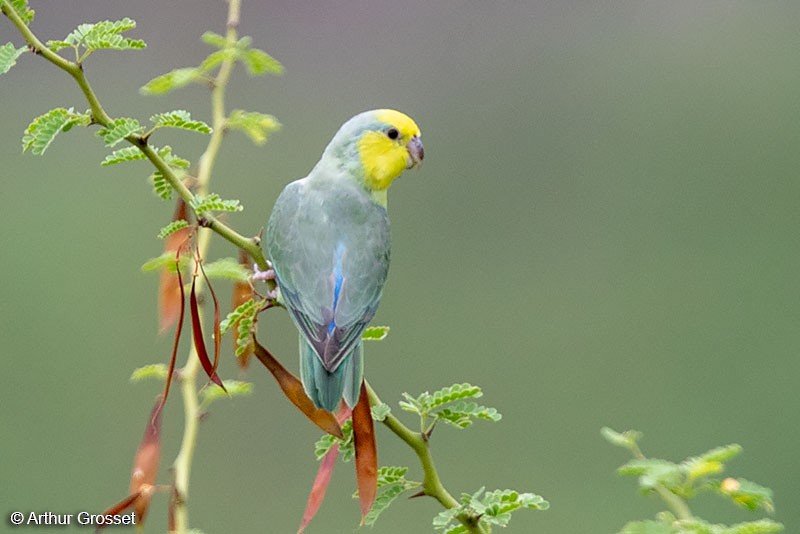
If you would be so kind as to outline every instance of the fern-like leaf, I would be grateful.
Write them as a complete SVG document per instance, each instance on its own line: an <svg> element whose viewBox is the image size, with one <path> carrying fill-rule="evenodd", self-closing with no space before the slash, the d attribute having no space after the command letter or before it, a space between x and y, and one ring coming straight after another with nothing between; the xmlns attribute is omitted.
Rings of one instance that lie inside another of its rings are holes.
<svg viewBox="0 0 800 534"><path fill-rule="evenodd" d="M163 94L185 86L193 82L203 80L203 74L197 67L186 67L177 69L156 77L140 88L140 93L146 95Z"/></svg>
<svg viewBox="0 0 800 534"><path fill-rule="evenodd" d="M136 23L131 19L125 18L117 21L102 21L92 24L81 24L62 41L49 42L48 46L60 48L64 45L84 48L89 52L101 49L114 49L118 50L143 49L146 45L143 40L131 39L122 36L121 34L136 27Z"/></svg>
<svg viewBox="0 0 800 534"><path fill-rule="evenodd" d="M171 235L180 230L189 226L188 222L182 219L178 219L173 221L167 225L161 228L158 234L158 238L163 239Z"/></svg>
<svg viewBox="0 0 800 534"><path fill-rule="evenodd" d="M267 74L272 74L279 75L283 73L284 69L282 65L274 58L262 50L253 48L249 48L239 53L239 59L245 66L248 72L252 76L257 76Z"/></svg>
<svg viewBox="0 0 800 534"><path fill-rule="evenodd" d="M364 524L371 526L375 524L381 513L387 509L400 495L409 490L421 486L420 482L409 481L404 478L407 471L407 467L390 467L380 467L378 471L378 478L377 483L379 490L374 502L370 510L364 519Z"/></svg>
<svg viewBox="0 0 800 534"><path fill-rule="evenodd" d="M25 52L28 50L25 46L18 49L13 45L15 44L9 42L4 45L0 46L0 74L3 74L7 72L16 64L16 60Z"/></svg>
<svg viewBox="0 0 800 534"><path fill-rule="evenodd" d="M472 385L468 383L462 383L443 388L433 393L428 400L427 405L429 411L436 408L453 401L472 398L480 398L483 394L480 387Z"/></svg>
<svg viewBox="0 0 800 534"><path fill-rule="evenodd" d="M267 142L268 135L280 129L281 125L277 119L273 116L257 112L248 112L240 110L234 110L228 118L226 123L229 128L239 130L246 134L255 145L262 145Z"/></svg>
<svg viewBox="0 0 800 534"><path fill-rule="evenodd" d="M173 190L172 186L166 179L161 171L157 170L151 174L149 179L152 183L155 194L164 200L169 200L172 198Z"/></svg>
<svg viewBox="0 0 800 534"><path fill-rule="evenodd" d="M205 43L211 46L221 49L227 47L227 41L225 37L221 35L211 31L207 31L201 36L201 40Z"/></svg>
<svg viewBox="0 0 800 534"><path fill-rule="evenodd" d="M90 120L89 116L84 114L77 114L73 113L73 109L56 108L38 117L32 121L26 129L22 141L22 147L24 152L30 149L33 154L38 155L42 155L50 145L54 139L56 135L62 131L67 131L76 124L88 124Z"/></svg>
<svg viewBox="0 0 800 534"><path fill-rule="evenodd" d="M191 206L198 215L211 211L220 211L231 212L240 211L244 208L240 204L240 200L223 200L216 192L203 197L197 196L190 202Z"/></svg>
<svg viewBox="0 0 800 534"><path fill-rule="evenodd" d="M168 145L167 145L162 148L157 150L159 155L170 167L178 169L185 169L190 166L190 162L182 157L178 156L172 152L172 148Z"/></svg>
<svg viewBox="0 0 800 534"><path fill-rule="evenodd" d="M251 272L246 268L235 258L230 257L226 258L222 258L213 262L204 265L204 270L208 278L225 279L242 282L247 282Z"/></svg>
<svg viewBox="0 0 800 534"><path fill-rule="evenodd" d="M251 337L255 324L255 317L264 302L250 299L230 312L226 318L220 324L220 330L222 335L238 324L238 334L236 342L236 355L240 357L251 343Z"/></svg>
<svg viewBox="0 0 800 534"><path fill-rule="evenodd" d="M189 112L182 110L176 110L170 112L153 115L150 119L157 127L165 127L181 129L206 134L213 132L210 126L204 122L199 120L192 120Z"/></svg>
<svg viewBox="0 0 800 534"><path fill-rule="evenodd" d="M341 439L329 434L323 435L315 444L315 456L318 461L323 459L334 443L338 443L340 448L340 458L346 462L351 461L355 454L354 439L353 440L352 420L348 419L341 427L344 439Z"/></svg>
<svg viewBox="0 0 800 534"><path fill-rule="evenodd" d="M0 2L0 6L3 6L5 11L5 5L11 6L9 7L18 15L25 25L30 25L34 18L35 14L34 10L29 8L27 0L6 0L5 3Z"/></svg>
<svg viewBox="0 0 800 534"><path fill-rule="evenodd" d="M235 380L224 380L223 382L225 389L217 387L207 387L202 390L201 394L203 398L203 403L206 407L212 402L221 398L226 398L231 397L248 395L252 393L253 385L252 383Z"/></svg>
<svg viewBox="0 0 800 534"><path fill-rule="evenodd" d="M168 370L166 365L162 363L155 364L152 364L137 368L133 372L130 378L131 382L137 382L145 379L149 379L153 378L161 380L165 380L167 378Z"/></svg>
<svg viewBox="0 0 800 534"><path fill-rule="evenodd" d="M438 420L442 420L460 429L468 428L473 422L473 418L481 419L495 422L500 420L502 416L495 408L489 408L470 401L458 401L449 406L433 412L432 413Z"/></svg>
<svg viewBox="0 0 800 534"><path fill-rule="evenodd" d="M123 162L147 159L145 155L138 147L130 146L119 149L107 155L101 163L102 166L109 166Z"/></svg>
<svg viewBox="0 0 800 534"><path fill-rule="evenodd" d="M105 146L112 147L116 145L128 136L141 133L143 128L136 119L128 118L118 118L112 120L109 125L98 130L97 135L103 138Z"/></svg>

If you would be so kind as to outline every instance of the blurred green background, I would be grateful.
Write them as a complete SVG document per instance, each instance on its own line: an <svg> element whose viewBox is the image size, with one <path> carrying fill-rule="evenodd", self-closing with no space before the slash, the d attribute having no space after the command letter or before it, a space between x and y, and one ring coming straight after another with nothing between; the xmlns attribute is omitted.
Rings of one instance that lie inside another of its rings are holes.
<svg viewBox="0 0 800 534"><path fill-rule="evenodd" d="M501 410L503 421L436 431L432 447L440 473L452 493L508 487L540 493L553 503L550 512L518 512L508 533L614 533L628 520L652 517L662 504L638 494L633 481L614 475L627 454L600 439L600 426L643 430L645 453L677 460L734 441L746 449L729 471L775 489L778 520L799 533L800 332L799 180L800 3L743 1L599 2L284 2L244 2L241 31L285 64L284 77L250 80L239 68L229 90L229 107L274 113L285 127L263 148L234 133L227 137L211 189L246 205L229 223L246 235L259 232L281 187L308 172L340 123L363 109L392 106L413 116L422 128L427 158L422 170L404 175L392 188L393 265L376 324L392 325L388 341L368 346L367 375L382 397L396 408L398 396L468 380L484 387L484 402ZM4 362L0 382L2 532L12 510L66 513L101 509L125 495L131 462L158 385L128 383L132 368L167 359L171 339L156 335L156 276L141 273L138 266L161 250L155 235L173 209L152 195L144 162L101 169L107 149L86 129L60 136L43 158L20 154L20 137L29 120L55 106L87 107L68 76L29 54L0 80L0 196L4 199L0 307ZM256 384L253 396L217 403L201 429L191 487L191 523L208 534L296 531L317 465L312 450L319 433L284 400L270 376L256 364L245 376ZM32 28L44 39L60 39L80 23L131 16L149 47L142 52L99 52L85 67L109 114L146 119L153 113L182 107L209 121L208 93L199 85L164 97L139 97L137 87L169 69L198 64L209 51L198 39L204 30L224 31L224 1L63 0L31 3L38 13ZM359 522L352 465L340 465L310 534L352 532ZM372 531L382 533L428 532L438 506L428 499L396 502ZM284 313L270 313L260 326L261 338L295 370L296 335ZM175 395L165 414L161 480L167 481L182 429L180 398ZM717 523L756 518L708 495L693 505L698 515ZM420 469L412 452L379 426L380 462ZM158 132L156 141L195 161L206 139L184 132ZM156 497L145 532L164 532L167 499ZM223 375L238 377L227 340ZM216 238L213 256L233 256L232 246ZM3 18L0 41L22 42Z"/></svg>

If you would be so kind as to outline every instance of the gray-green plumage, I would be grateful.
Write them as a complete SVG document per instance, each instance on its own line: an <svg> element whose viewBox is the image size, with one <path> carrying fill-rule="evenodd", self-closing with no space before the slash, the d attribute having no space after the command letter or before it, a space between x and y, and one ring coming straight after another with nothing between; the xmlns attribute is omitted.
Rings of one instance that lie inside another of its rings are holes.
<svg viewBox="0 0 800 534"><path fill-rule="evenodd" d="M307 177L290 183L278 198L267 226L266 251L272 263L281 297L300 333L301 378L307 394L318 407L334 411L342 397L351 408L358 400L363 371L362 334L377 310L388 271L390 255L390 229L386 209L377 203L363 181L356 152L360 132L378 127L374 118L365 113L346 123L333 139L318 164Z"/></svg>

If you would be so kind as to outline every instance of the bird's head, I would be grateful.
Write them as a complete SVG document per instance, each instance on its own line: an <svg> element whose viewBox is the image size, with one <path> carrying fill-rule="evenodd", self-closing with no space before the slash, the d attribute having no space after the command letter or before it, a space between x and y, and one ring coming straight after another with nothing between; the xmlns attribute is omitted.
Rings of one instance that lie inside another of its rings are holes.
<svg viewBox="0 0 800 534"><path fill-rule="evenodd" d="M380 109L363 112L350 119L341 127L326 150L326 155L333 156L343 162L351 163L359 175L363 177L364 185L373 192L385 191L402 172L421 163L424 158L424 150L420 138L420 130L416 123L409 117L401 112L389 109Z"/></svg>

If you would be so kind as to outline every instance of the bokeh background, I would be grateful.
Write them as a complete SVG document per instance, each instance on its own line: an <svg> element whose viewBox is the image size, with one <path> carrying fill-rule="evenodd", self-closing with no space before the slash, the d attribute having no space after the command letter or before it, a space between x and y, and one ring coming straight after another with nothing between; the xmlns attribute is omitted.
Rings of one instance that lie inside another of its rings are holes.
<svg viewBox="0 0 800 534"><path fill-rule="evenodd" d="M393 264L377 322L393 327L387 342L368 345L367 376L394 409L400 395L467 381L484 386L485 403L503 412L499 424L480 422L464 432L442 427L434 435L433 452L443 480L453 493L508 487L540 493L553 503L548 512L518 512L508 533L614 533L628 520L650 518L663 506L614 473L627 455L600 439L601 426L641 429L645 453L677 460L734 441L746 449L728 471L774 488L778 520L800 533L798 441L800 437L800 209L800 125L800 5L795 2L705 1L636 2L285 2L244 2L241 32L284 63L285 76L251 80L238 68L229 92L229 107L273 113L285 127L263 148L234 133L226 139L211 188L226 198L240 198L247 209L227 220L243 234L259 232L281 187L308 172L339 125L359 110L394 106L418 119L428 155L422 170L405 174L392 188ZM0 531L12 530L6 518L14 510L65 513L102 509L126 494L130 465L158 384L127 382L132 368L167 359L171 336L157 336L156 275L140 273L140 264L161 252L155 235L174 209L153 196L144 162L100 168L106 150L91 130L75 130L58 138L43 158L20 154L20 137L29 120L55 106L87 107L68 76L29 54L0 81L1 310L3 369L0 375ZM295 532L316 467L312 445L320 434L283 399L270 376L256 364L245 376L256 385L253 396L216 403L201 430L191 484L191 523L207 533ZM140 97L137 88L168 69L198 64L209 51L198 39L205 29L224 33L225 3L220 1L63 0L31 3L38 13L33 28L44 39L62 38L81 22L131 17L149 46L144 52L97 52L85 69L110 114L140 118L180 107L209 120L208 92L198 85L163 97ZM326 501L308 533L351 533L359 523L352 465L338 465ZM438 506L428 499L397 502L372 530L381 533L429 532ZM261 325L261 338L295 370L296 334L283 313L270 313ZM179 395L165 411L162 477L166 482L183 427ZM408 465L417 479L421 472L411 451L381 427L377 428L381 464ZM715 522L733 522L756 517L708 495L693 504L697 514ZM192 133L164 131L156 139L195 161L206 140ZM145 532L164 532L167 499L156 497ZM8 22L0 19L0 41L22 43ZM227 341L223 374L239 379ZM215 239L214 257L235 255L231 245Z"/></svg>

